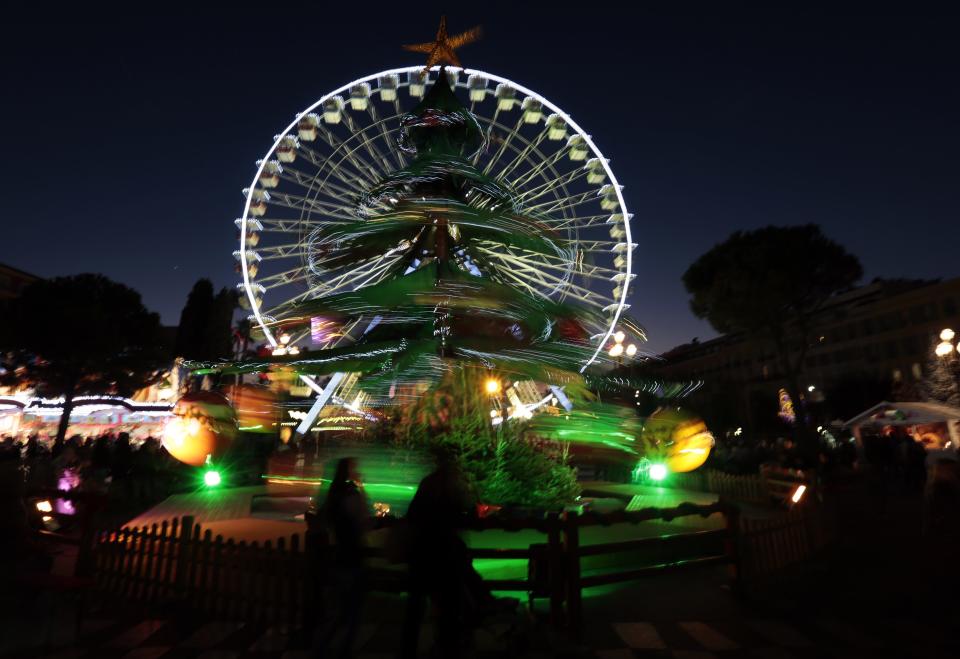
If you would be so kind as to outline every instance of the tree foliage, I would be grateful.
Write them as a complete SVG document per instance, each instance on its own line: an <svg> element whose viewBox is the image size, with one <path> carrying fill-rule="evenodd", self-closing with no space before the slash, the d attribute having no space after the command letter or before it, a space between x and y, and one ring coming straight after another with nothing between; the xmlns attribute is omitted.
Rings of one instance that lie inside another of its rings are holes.
<svg viewBox="0 0 960 659"><path fill-rule="evenodd" d="M32 383L41 395L65 398L64 409L56 441L61 443L67 430L73 397L82 394L107 394L128 395L158 380L169 359L161 345L159 316L145 309L138 292L98 274L81 274L33 282L9 306L0 330L3 365L8 380Z"/></svg>
<svg viewBox="0 0 960 659"><path fill-rule="evenodd" d="M177 334L175 351L177 356L187 359L208 360L226 359L233 356L233 348L232 316L237 306L237 297L235 292L223 287L216 295L212 283L209 279L199 279L189 294L181 315Z"/></svg>
<svg viewBox="0 0 960 659"><path fill-rule="evenodd" d="M683 275L683 282L691 297L691 308L696 316L706 319L720 333L742 333L772 343L780 372L787 381L792 399L800 400L798 381L807 351L815 335L818 312L831 297L855 284L863 274L859 260L842 246L826 237L817 225L808 225L788 227L768 227L746 232L738 231L697 259Z"/></svg>

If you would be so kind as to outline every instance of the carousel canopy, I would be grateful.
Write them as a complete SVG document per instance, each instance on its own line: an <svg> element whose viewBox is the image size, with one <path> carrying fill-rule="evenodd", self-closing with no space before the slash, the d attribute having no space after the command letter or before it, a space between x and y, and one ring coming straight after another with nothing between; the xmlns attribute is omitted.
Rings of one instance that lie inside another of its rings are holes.
<svg viewBox="0 0 960 659"><path fill-rule="evenodd" d="M921 425L954 421L960 421L960 408L941 403L929 402L891 402L883 401L845 422L845 427L880 426L904 426Z"/></svg>

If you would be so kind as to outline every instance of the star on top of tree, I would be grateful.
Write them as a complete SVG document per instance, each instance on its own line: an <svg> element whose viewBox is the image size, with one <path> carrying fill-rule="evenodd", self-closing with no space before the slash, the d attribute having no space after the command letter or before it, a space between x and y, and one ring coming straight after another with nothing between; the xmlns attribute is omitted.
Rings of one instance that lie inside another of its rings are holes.
<svg viewBox="0 0 960 659"><path fill-rule="evenodd" d="M426 69L438 64L448 64L458 67L462 66L455 52L460 47L477 41L481 35L481 27L477 26L465 32L451 37L447 35L446 17L442 15L435 40L436 41L402 46L405 50L424 53L428 54Z"/></svg>

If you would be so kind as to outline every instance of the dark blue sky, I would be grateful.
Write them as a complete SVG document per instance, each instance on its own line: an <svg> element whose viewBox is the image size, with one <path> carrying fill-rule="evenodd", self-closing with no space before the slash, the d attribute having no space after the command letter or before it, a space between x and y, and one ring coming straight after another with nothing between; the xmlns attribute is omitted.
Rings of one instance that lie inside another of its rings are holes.
<svg viewBox="0 0 960 659"><path fill-rule="evenodd" d="M365 3L234 4L223 9L183 10L101 14L91 8L5 16L0 117L4 194L0 261L45 276L96 270L139 289L147 305L173 325L193 281L206 275L218 285L234 285L235 219L255 164L293 115L325 92L364 74L420 61L398 45L432 38L440 12L446 11L452 33L482 22L487 37L460 52L465 65L507 76L538 91L572 114L605 153L624 186L639 243L632 313L650 331L650 347L659 351L712 331L690 314L680 276L695 258L733 231L766 225L814 222L862 259L867 276L946 277L960 275L960 117L958 15L941 14L821 13L788 9L733 11L736 5L669 3L672 13L645 8L651 3L560 2Z"/></svg>

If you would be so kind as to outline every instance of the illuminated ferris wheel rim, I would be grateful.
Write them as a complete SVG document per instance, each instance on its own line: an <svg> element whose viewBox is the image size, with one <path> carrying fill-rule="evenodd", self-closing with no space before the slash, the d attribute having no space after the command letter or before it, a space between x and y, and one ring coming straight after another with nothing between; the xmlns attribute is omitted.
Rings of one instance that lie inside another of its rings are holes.
<svg viewBox="0 0 960 659"><path fill-rule="evenodd" d="M630 217L620 185L608 162L587 133L566 112L538 93L507 78L475 69L447 66L449 71L473 75L507 86L537 101L560 117L566 125L578 135L598 160L610 182L612 189L616 196L623 219L624 236L627 247L624 251L625 260L623 285L608 327L598 342L595 351L583 366L581 372L594 362L615 331L626 304L632 273L632 233L630 225ZM279 344L263 317L250 280L247 252L247 227L250 217L250 208L258 182L271 158L286 137L295 131L302 117L322 106L328 100L357 86L386 76L424 72L423 66L408 66L385 70L356 79L324 95L307 108L297 114L293 121L278 135L264 158L260 161L247 193L240 225L240 248L239 252L244 290L254 316L271 346L276 348ZM302 380L319 394L321 389L312 378L301 376ZM429 71L438 71L441 66L433 66Z"/></svg>

